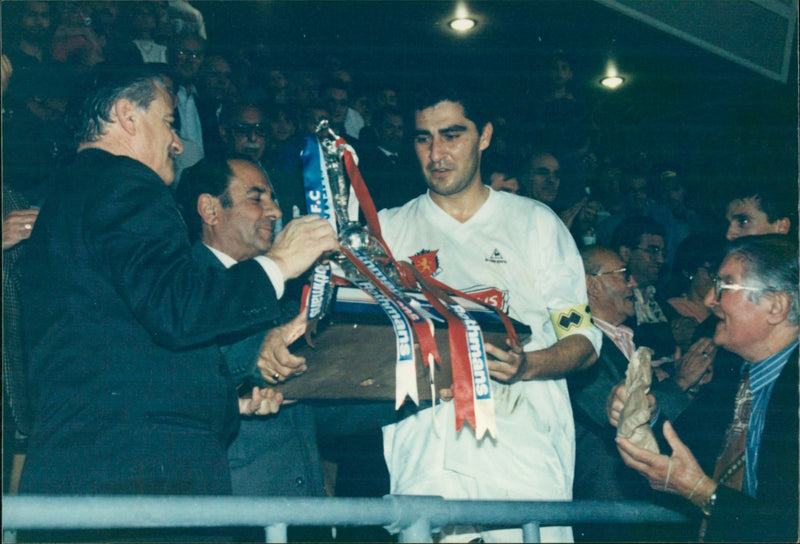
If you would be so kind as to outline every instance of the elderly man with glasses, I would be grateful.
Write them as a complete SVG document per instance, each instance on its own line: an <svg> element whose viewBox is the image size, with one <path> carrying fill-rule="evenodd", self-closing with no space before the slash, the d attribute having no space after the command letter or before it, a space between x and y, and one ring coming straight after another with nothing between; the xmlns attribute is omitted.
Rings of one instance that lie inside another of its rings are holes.
<svg viewBox="0 0 800 544"><path fill-rule="evenodd" d="M637 285L617 253L600 246L591 246L580 251L583 261L588 300L594 324L603 332L604 340L597 362L587 369L567 376L576 429L576 462L573 495L574 500L619 500L640 498L648 489L635 480L632 486L617 477L622 463L616 453L613 440L615 432L604 416L606 400L612 388L624 378L626 369L635 347L633 331L622 323L634 313L634 299L633 290ZM617 533L615 528L605 525L595 530L590 526L574 526L576 540L628 540L625 535Z"/></svg>
<svg viewBox="0 0 800 544"><path fill-rule="evenodd" d="M798 259L796 243L779 234L738 238L731 245L705 301L719 320L714 335L714 343L741 357L740 378L723 443L716 459L704 465L698 461L693 452L680 438L670 423L664 423L663 433L672 450L666 454L654 454L622 439L617 442L623 461L647 478L652 488L682 496L699 508L703 515L700 538L710 541L797 541L798 537L798 300Z"/></svg>
<svg viewBox="0 0 800 544"><path fill-rule="evenodd" d="M643 500L653 496L644 483L629 477L622 477L627 471L616 451L614 440L615 431L606 417L606 404L609 397L614 398L617 390L624 387L626 369L636 347L643 345L635 336L634 331L622 323L634 315L636 281L617 253L601 246L590 246L581 251L584 266L589 305L595 325L603 332L604 342L596 364L589 368L568 376L568 381L576 428L576 465L573 495L576 500ZM685 385L698 381L697 371L690 365L679 365L675 376L662 382L654 382L651 399L655 410L655 403L668 407L664 414L672 417L672 407L685 407L689 400ZM585 525L575 527L577 541L640 541L647 536L634 526L612 526L604 524L599 526ZM697 351L705 346L692 346ZM695 357L693 352L688 357Z"/></svg>

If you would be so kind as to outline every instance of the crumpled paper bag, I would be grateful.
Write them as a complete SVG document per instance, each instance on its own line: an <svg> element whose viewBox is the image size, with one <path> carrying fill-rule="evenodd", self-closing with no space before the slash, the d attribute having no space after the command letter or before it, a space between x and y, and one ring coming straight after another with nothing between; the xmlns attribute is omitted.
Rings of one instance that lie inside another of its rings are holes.
<svg viewBox="0 0 800 544"><path fill-rule="evenodd" d="M628 396L620 415L617 431L617 436L626 438L638 446L646 449L655 453L660 453L659 448L650 424L651 414L646 396L649 391L652 377L651 358L654 352L646 347L640 347L634 353L627 368L625 384L628 392Z"/></svg>

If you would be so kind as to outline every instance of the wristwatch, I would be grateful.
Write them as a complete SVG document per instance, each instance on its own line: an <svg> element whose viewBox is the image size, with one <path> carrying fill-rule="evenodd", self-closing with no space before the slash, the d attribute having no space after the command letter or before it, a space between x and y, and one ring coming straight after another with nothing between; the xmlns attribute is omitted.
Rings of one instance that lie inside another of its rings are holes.
<svg viewBox="0 0 800 544"><path fill-rule="evenodd" d="M710 517L712 514L716 503L717 497L716 491L709 496L709 497L700 507L703 513L706 517Z"/></svg>

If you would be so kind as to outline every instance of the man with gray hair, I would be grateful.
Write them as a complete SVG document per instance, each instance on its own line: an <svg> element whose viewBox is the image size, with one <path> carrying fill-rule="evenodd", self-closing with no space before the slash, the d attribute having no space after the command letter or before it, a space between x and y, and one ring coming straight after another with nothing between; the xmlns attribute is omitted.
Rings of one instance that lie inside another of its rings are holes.
<svg viewBox="0 0 800 544"><path fill-rule="evenodd" d="M691 450L681 441L670 423L664 423L664 435L672 450L671 455L659 455L638 447L624 439L618 439L618 447L625 463L647 477L652 488L683 496L701 509L705 517L700 536L709 541L798 541L798 257L796 243L781 235L764 235L739 238L731 244L705 301L719 319L714 335L714 343L742 357L741 380L735 397L733 417L714 467L702 467Z"/></svg>
<svg viewBox="0 0 800 544"><path fill-rule="evenodd" d="M184 224L168 186L174 180L174 158L183 148L172 126L173 103L158 74L144 66L127 70L106 68L93 73L76 112L78 154L38 216L22 272L23 327L29 350L29 371L34 421L20 487L24 493L73 494L226 494L231 488L225 448L239 417L231 379L215 342L220 335L245 333L277 319L285 281L301 274L324 252L338 247L331 225L317 216L302 217L276 238L267 254L246 260L222 271L196 264ZM261 414L274 411L274 406L261 404L248 409Z"/></svg>

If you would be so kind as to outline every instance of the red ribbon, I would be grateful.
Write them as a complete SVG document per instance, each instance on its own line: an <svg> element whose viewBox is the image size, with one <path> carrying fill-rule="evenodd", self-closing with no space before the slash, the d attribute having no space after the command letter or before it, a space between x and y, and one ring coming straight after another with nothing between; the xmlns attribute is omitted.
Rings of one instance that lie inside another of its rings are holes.
<svg viewBox="0 0 800 544"><path fill-rule="evenodd" d="M438 351L434 338L427 321L423 318L418 319L412 319L411 323L416 333L423 359L423 365L428 366L429 357L432 357L435 364L440 364L441 360ZM405 301L399 300L395 294L379 279L356 257L347 248L341 247L342 252L354 266L389 298L397 303L401 308L409 306ZM398 266L396 262L392 259L393 263Z"/></svg>

